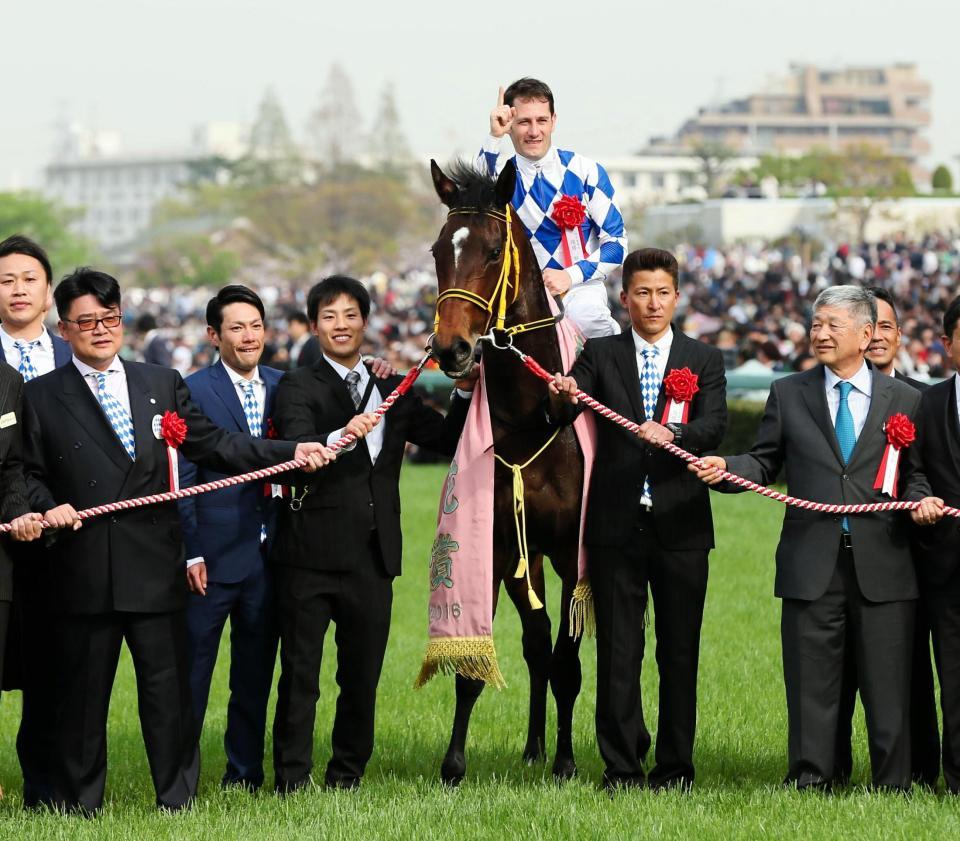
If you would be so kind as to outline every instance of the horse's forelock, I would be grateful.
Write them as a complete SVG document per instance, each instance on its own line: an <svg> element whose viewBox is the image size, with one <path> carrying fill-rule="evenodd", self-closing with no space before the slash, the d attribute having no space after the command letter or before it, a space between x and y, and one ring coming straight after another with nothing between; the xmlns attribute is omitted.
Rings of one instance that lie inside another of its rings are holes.
<svg viewBox="0 0 960 841"><path fill-rule="evenodd" d="M496 191L497 179L477 170L474 166L461 160L454 163L450 169L449 178L456 183L458 189L457 196L452 209L475 209L480 211L493 210L503 210L498 205Z"/></svg>

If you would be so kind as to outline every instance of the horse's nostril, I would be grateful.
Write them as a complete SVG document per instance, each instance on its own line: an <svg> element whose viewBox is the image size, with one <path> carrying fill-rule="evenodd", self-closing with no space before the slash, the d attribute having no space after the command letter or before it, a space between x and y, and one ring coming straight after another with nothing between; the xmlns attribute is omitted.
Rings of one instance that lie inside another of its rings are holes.
<svg viewBox="0 0 960 841"><path fill-rule="evenodd" d="M456 359L458 360L466 360L472 353L471 345L463 339L458 339L454 344L452 349Z"/></svg>

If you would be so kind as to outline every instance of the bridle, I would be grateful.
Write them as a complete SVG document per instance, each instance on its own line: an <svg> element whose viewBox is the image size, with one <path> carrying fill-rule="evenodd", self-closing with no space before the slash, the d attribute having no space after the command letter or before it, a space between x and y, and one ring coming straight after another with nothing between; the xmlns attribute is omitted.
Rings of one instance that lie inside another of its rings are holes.
<svg viewBox="0 0 960 841"><path fill-rule="evenodd" d="M488 313L482 337L490 340L495 346L500 347L493 337L495 333L503 334L510 341L514 335L558 324L561 315L505 327L507 307L516 301L520 290L520 266L519 251L513 236L511 206L507 204L504 212L471 208L459 208L448 211L448 219L454 215L484 215L505 223L505 235L500 273L496 284L489 298L485 298L467 289L453 286L439 294L436 303L434 334L438 329L440 321L439 309L443 302L450 299L462 299Z"/></svg>

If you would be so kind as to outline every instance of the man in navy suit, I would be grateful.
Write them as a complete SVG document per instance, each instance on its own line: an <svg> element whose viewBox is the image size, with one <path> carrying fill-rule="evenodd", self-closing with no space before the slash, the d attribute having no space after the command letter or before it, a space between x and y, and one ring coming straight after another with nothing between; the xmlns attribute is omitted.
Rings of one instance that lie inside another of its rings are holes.
<svg viewBox="0 0 960 841"><path fill-rule="evenodd" d="M22 717L17 739L17 750L24 780L24 806L33 807L52 799L51 758L55 692L52 666L53 624L47 586L50 554L40 541L29 546L19 545L11 549L14 562L9 648L4 684L8 688L22 688ZM48 255L37 243L21 235L13 235L0 244L0 357L19 372L25 383L68 363L72 356L69 343L45 329L44 319L52 304L52 270Z"/></svg>
<svg viewBox="0 0 960 841"><path fill-rule="evenodd" d="M179 502L187 554L187 577L190 594L187 611L190 658L190 683L198 730L202 727L222 632L228 616L231 626L230 695L224 744L228 761L222 785L241 785L255 791L262 785L265 721L278 641L270 579L264 561L276 509L270 484L248 483ZM264 349L265 311L261 299L247 287L230 284L209 301L206 312L209 339L221 356L217 363L185 379L194 403L219 427L262 437L268 432L276 388L282 372L259 364ZM193 465L181 457L181 486L206 483L223 475Z"/></svg>

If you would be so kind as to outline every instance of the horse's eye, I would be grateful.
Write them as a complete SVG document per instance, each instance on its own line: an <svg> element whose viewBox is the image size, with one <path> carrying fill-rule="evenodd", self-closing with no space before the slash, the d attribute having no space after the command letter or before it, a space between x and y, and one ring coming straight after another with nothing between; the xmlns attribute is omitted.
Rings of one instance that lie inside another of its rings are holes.
<svg viewBox="0 0 960 841"><path fill-rule="evenodd" d="M489 258L490 261L494 261L500 258L502 251L502 247L496 247L490 251Z"/></svg>

